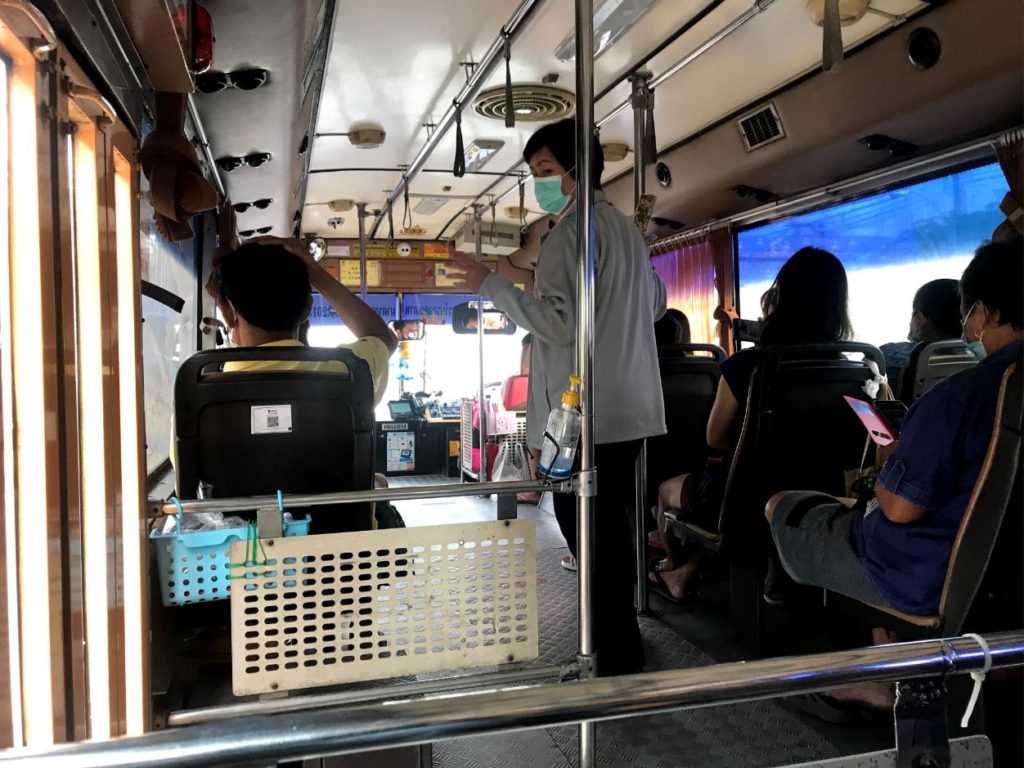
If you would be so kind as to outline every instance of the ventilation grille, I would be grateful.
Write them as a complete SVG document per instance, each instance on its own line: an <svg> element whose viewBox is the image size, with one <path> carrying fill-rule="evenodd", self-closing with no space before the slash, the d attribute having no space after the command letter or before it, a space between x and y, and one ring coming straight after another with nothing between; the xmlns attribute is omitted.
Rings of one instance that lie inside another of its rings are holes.
<svg viewBox="0 0 1024 768"><path fill-rule="evenodd" d="M785 132L774 103L768 105L742 117L737 121L744 143L748 152L785 137Z"/></svg>
<svg viewBox="0 0 1024 768"><path fill-rule="evenodd" d="M559 119L573 114L575 109L575 98L573 94L561 89L542 85L513 85L513 106L517 121L537 122L545 122ZM483 92L473 104L475 112L485 118L504 121L505 117L505 87L501 86Z"/></svg>

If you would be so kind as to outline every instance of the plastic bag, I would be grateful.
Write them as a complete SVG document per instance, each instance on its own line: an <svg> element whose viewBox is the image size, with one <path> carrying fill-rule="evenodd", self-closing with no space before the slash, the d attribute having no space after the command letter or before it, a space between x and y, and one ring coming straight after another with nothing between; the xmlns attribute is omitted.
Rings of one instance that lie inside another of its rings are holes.
<svg viewBox="0 0 1024 768"><path fill-rule="evenodd" d="M510 457L508 443L504 442L499 446L498 452L491 467L491 479L494 481L500 481L514 479L515 468Z"/></svg>
<svg viewBox="0 0 1024 768"><path fill-rule="evenodd" d="M500 446L498 456L495 460L492 472L492 478L497 481L522 481L532 479L525 451L522 444L511 445L507 442L503 442Z"/></svg>
<svg viewBox="0 0 1024 768"><path fill-rule="evenodd" d="M514 450L514 464L518 475L516 479L524 481L534 480L534 478L531 472L525 449L522 443L516 443Z"/></svg>
<svg viewBox="0 0 1024 768"><path fill-rule="evenodd" d="M224 517L222 512L198 512L194 513L181 515L180 526L176 516L167 516L163 524L161 532L165 534L170 534L175 532L186 533L194 533L235 528L245 527L246 523L243 519L237 516Z"/></svg>

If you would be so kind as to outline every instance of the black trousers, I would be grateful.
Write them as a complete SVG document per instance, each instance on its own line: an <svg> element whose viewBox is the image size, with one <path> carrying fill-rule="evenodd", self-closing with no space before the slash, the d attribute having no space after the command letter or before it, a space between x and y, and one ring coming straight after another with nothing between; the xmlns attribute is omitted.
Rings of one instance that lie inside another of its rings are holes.
<svg viewBox="0 0 1024 768"><path fill-rule="evenodd" d="M597 493L595 504L594 610L595 648L597 655L597 672L601 677L640 672L646 662L634 604L635 554L628 513L635 501L635 464L642 441L621 442L595 445L595 464L598 470ZM576 496L571 494L554 494L554 504L556 519L573 555L577 556L577 525Z"/></svg>

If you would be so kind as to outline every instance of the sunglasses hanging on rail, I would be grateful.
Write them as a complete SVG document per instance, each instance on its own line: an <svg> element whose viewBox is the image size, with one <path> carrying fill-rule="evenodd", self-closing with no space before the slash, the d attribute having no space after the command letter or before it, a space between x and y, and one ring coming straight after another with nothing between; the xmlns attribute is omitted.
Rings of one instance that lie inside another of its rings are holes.
<svg viewBox="0 0 1024 768"><path fill-rule="evenodd" d="M214 93L233 88L248 91L254 90L266 84L269 79L269 73L266 69L258 68L237 70L233 72L209 71L196 76L196 87L199 92L206 94Z"/></svg>
<svg viewBox="0 0 1024 768"><path fill-rule="evenodd" d="M271 160L271 154L266 152L257 152L244 156L227 156L219 158L215 161L217 166L223 171L228 172L232 172L244 164L250 167L255 168L259 167Z"/></svg>
<svg viewBox="0 0 1024 768"><path fill-rule="evenodd" d="M236 203L232 206L236 213L244 213L253 208L264 210L268 208L274 201L270 198L265 198L252 201Z"/></svg>

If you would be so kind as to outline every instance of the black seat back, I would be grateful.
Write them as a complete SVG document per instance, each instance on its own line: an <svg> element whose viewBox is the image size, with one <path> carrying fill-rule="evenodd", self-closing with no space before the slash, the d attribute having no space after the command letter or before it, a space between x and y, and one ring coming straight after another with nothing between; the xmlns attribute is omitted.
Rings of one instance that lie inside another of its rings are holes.
<svg viewBox="0 0 1024 768"><path fill-rule="evenodd" d="M793 488L816 490L842 497L844 493L844 472L860 465L865 445L866 431L842 396L871 400L863 385L875 375L866 362L874 361L880 373L884 373L884 359L878 348L865 344L847 342L831 344L766 347L752 378L742 432L731 463L719 522L722 545L732 551L762 551L769 543L764 514L765 503L776 492ZM843 353L854 353L859 359L848 359Z"/></svg>
<svg viewBox="0 0 1024 768"><path fill-rule="evenodd" d="M373 386L367 364L348 350L295 347L274 347L205 351L188 358L179 370L175 385L176 462L177 484L181 498L194 499L201 481L211 486L212 495L219 498L271 494L321 493L371 489L373 480ZM313 533L370 529L372 512L369 504L320 507L313 509ZM283 370L240 372L222 372L225 363L242 361L335 361L347 367L346 373ZM267 407L279 409L268 422Z"/></svg>
<svg viewBox="0 0 1024 768"><path fill-rule="evenodd" d="M1000 390L994 429L987 454L953 546L939 609L944 633L983 632L1019 628L1022 620L1021 579L1022 513L1022 395L1024 391L1024 361L1018 356L1017 362L1006 370ZM971 617L967 627L968 610Z"/></svg>
<svg viewBox="0 0 1024 768"><path fill-rule="evenodd" d="M648 500L655 500L659 484L669 478L686 472L697 471L702 467L708 454L706 435L708 419L715 397L721 372L720 365L726 358L724 350L716 345L696 344L683 344L659 349L659 365L664 398L667 433L647 440L647 462Z"/></svg>
<svg viewBox="0 0 1024 768"><path fill-rule="evenodd" d="M976 365L978 361L968 345L960 340L953 339L937 342L916 344L910 358L900 377L898 396L908 406L942 380L946 378Z"/></svg>

